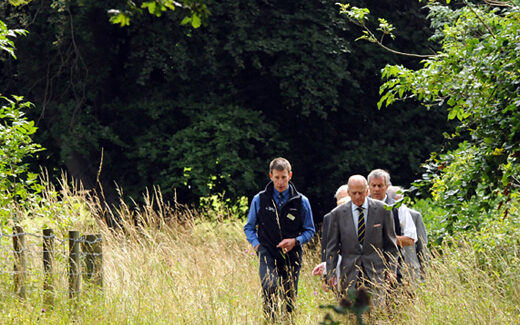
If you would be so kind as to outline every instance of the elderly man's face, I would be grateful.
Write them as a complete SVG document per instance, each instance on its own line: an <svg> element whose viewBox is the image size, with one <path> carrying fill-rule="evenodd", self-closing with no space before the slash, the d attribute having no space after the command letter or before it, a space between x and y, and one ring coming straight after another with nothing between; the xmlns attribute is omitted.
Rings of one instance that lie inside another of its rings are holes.
<svg viewBox="0 0 520 325"><path fill-rule="evenodd" d="M380 201L384 200L389 185L385 183L385 179L382 177L378 178L373 178L371 179L369 184L370 194L373 199L382 200Z"/></svg>
<svg viewBox="0 0 520 325"><path fill-rule="evenodd" d="M364 203L365 199L368 194L368 190L366 184L366 182L356 181L351 181L353 182L349 182L348 186L349 186L348 190L350 197L352 201L356 206L360 206Z"/></svg>
<svg viewBox="0 0 520 325"><path fill-rule="evenodd" d="M337 205L340 205L346 202L350 201L350 197L348 191L349 190L343 190L339 192L336 197L337 203Z"/></svg>

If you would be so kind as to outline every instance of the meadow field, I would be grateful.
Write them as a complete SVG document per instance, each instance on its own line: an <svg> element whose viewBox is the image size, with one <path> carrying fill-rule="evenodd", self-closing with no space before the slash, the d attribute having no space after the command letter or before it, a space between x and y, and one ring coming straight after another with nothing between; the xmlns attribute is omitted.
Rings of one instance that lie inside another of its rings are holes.
<svg viewBox="0 0 520 325"><path fill-rule="evenodd" d="M42 284L41 239L34 228L26 235L28 244L27 291L25 299L14 294L12 246L11 238L4 231L1 239L0 286L0 324L263 324L262 300L257 257L246 240L242 229L245 220L227 210L201 212L186 208L165 206L156 194L141 210L132 210L123 204L118 214L126 217L121 220L121 227L109 228L102 222L84 221L99 213L93 201L67 194L61 201L70 203L71 210L60 210L91 217L76 220L75 226L85 232L97 231L103 235L103 289L84 281L78 298L69 299L67 288L67 242L58 240L55 262L56 275L53 305L45 304ZM519 248L516 243L516 252L505 254L501 250L478 252L462 240L444 246L432 257L425 281L416 288L413 296L401 291L394 292L393 303L384 310L371 309L363 318L366 324L520 324L520 269ZM311 276L311 270L319 261L319 246L316 241L304 246L304 261L300 278L297 310L287 324L318 324L324 320L326 313L341 324L355 324L355 318L337 314L320 306L336 303L333 293L322 291L320 279ZM56 224L56 238L65 238L67 229Z"/></svg>

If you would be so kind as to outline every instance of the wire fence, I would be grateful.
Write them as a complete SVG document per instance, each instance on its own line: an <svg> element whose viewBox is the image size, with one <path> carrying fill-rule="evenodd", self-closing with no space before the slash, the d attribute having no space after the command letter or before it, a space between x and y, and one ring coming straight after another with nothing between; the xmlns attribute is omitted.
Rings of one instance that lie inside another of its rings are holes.
<svg viewBox="0 0 520 325"><path fill-rule="evenodd" d="M103 254L102 249L103 239L100 234L90 234L82 235L77 231L69 231L68 238L58 238L52 229L44 229L41 234L26 232L19 226L15 226L12 234L0 232L0 299L15 294L23 298L32 295L42 295L45 303L52 304L55 296L60 295L72 297L77 297L81 291L82 282L94 285L103 288Z"/></svg>

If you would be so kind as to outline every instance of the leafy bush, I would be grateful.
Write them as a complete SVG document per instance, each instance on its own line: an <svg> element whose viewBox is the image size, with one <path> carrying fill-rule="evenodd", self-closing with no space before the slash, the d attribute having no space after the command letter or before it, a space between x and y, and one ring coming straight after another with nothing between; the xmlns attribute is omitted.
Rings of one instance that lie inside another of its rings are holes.
<svg viewBox="0 0 520 325"><path fill-rule="evenodd" d="M4 51L6 52L13 57L16 58L15 52L15 48L14 43L9 37L13 38L17 36L18 35L26 35L27 31L20 29L8 29L7 25L2 21L0 19L0 52Z"/></svg>
<svg viewBox="0 0 520 325"><path fill-rule="evenodd" d="M35 122L26 118L26 111L31 108L32 104L24 100L23 96L15 96L9 97L0 95L0 228L3 233L10 233L12 224L21 225L26 232L38 233L45 228L51 228L62 236L69 230L74 229L85 230L94 226L95 221L86 202L84 195L80 195L78 189L71 189L66 179L62 178L60 192L56 190L49 180L44 177L40 178L38 174L30 170L30 160L36 157L37 153L45 149L42 146L34 142L32 138L37 130ZM23 30L11 30L0 20L0 50L6 52L16 59L14 44L11 38L28 33Z"/></svg>
<svg viewBox="0 0 520 325"><path fill-rule="evenodd" d="M172 135L166 134L164 139L159 143L151 143L143 140L142 150L136 158L140 159L138 166L147 166L151 168L158 163L164 166L155 181L159 183L166 193L170 193L174 188L183 189L187 192L199 196L208 196L223 192L229 197L240 197L239 193L258 189L261 185L256 183L261 172L265 175L268 164L262 157L268 156L273 157L276 153L287 149L287 144L276 132L274 127L268 122L263 114L237 106L200 105L189 117L190 121L188 126ZM157 159L149 161L150 152L157 152ZM151 133L146 137L154 137ZM237 124L242 127L236 129ZM143 170L143 175L148 171Z"/></svg>
<svg viewBox="0 0 520 325"><path fill-rule="evenodd" d="M23 101L22 97L13 96L13 100L6 97L0 97L5 104L0 107L0 182L0 216L1 224L5 225L12 216L12 211L17 211L17 206L22 206L27 207L38 203L40 199L41 185L39 184L37 174L30 171L28 159L35 154L43 149L40 145L32 142L31 136L35 133L37 129L33 121L29 121L25 116L23 110L29 108L31 104Z"/></svg>
<svg viewBox="0 0 520 325"><path fill-rule="evenodd" d="M509 273L510 265L506 262L514 257L518 257L520 253L520 201L517 196L512 201L509 208L511 212L506 218L500 217L505 209L503 208L495 213L494 217L483 221L481 227L480 231L463 235L464 239L468 241L480 256L487 255L491 253L496 254L499 258L490 261L480 257L480 262L483 269L486 269L498 274Z"/></svg>
<svg viewBox="0 0 520 325"><path fill-rule="evenodd" d="M0 190L0 225L2 229L11 217L11 210L15 211L18 204L24 205L31 204L38 200L38 193L41 189L37 181L37 175L30 172L27 158L42 150L41 146L32 142L31 136L37 131L34 122L27 119L23 111L30 108L31 104L23 101L23 97L13 95L11 99L0 94ZM0 20L0 52L6 52L16 59L14 42L10 38L26 34L26 30L12 30L7 27L4 22Z"/></svg>
<svg viewBox="0 0 520 325"><path fill-rule="evenodd" d="M223 221L234 218L246 219L249 208L249 203L248 198L244 196L234 199L226 198L224 193L216 194L200 198L200 203L199 208L202 212L209 220L218 221Z"/></svg>
<svg viewBox="0 0 520 325"><path fill-rule="evenodd" d="M426 176L423 181L432 193L434 201L446 210L445 226L450 234L462 229L479 229L481 222L488 218L496 218L497 214L492 211L505 206L519 189L520 155L520 112L518 86L520 82L520 60L517 54L520 47L520 11L518 6L513 5L499 9L486 5L477 7L470 3L456 10L437 4L429 5L432 27L437 28L433 39L442 45L442 51L423 61L423 68L414 71L403 67L389 66L382 72L387 81L381 88L382 96L381 103L390 104L398 98L415 97L426 106L443 105L447 107L450 119L458 119L460 123L455 134L445 136L452 142L464 140L457 148L438 155L434 154L428 163ZM506 206L504 214L509 214Z"/></svg>
<svg viewBox="0 0 520 325"><path fill-rule="evenodd" d="M472 230L479 231L481 223L489 219L495 219L501 216L494 210L500 207L507 198L497 187L496 182L483 176L482 171L489 164L479 151L478 147L465 141L459 144L457 149L444 154L434 154L426 165L427 171L422 180L414 184L424 192L429 192L432 196L432 203L442 210L442 219L443 229L446 234L453 234L461 231ZM506 213L503 209L502 215Z"/></svg>
<svg viewBox="0 0 520 325"><path fill-rule="evenodd" d="M447 5L430 2L427 6L430 12L428 17L435 32L431 40L441 46L440 50L434 54L418 56L424 58L421 68L415 70L396 65L387 65L382 72L385 83L380 87L381 98L378 105L389 105L399 100L413 98L429 109L440 106L446 108L449 120L457 120L459 124L454 134L444 134L454 149L447 149L439 154L434 153L426 165L427 170L422 180L415 185L424 192L431 193L434 204L441 208L444 214L441 233L454 234L460 231L479 230L483 222L500 217L494 210L501 210L505 218L509 214L509 203L520 192L520 96L518 89L520 82L520 59L517 54L520 48L520 7L514 2L495 3L498 7L487 4L479 6L470 3L452 8ZM381 43L386 34L394 38L392 25L381 18L378 30L382 35L379 41L367 26L369 10L340 4L341 9L353 22L365 28L365 35L361 37L390 50Z"/></svg>

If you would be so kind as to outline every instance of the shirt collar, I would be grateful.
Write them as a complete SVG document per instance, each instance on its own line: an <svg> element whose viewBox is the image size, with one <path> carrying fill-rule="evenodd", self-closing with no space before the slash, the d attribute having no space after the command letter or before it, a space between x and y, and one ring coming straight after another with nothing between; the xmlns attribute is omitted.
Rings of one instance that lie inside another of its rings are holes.
<svg viewBox="0 0 520 325"><path fill-rule="evenodd" d="M289 191L289 188L287 188L287 189L281 192L278 192L275 188L273 192L274 196L278 197L278 194L281 193L283 199L284 197L284 200L287 196Z"/></svg>
<svg viewBox="0 0 520 325"><path fill-rule="evenodd" d="M386 202L386 201L388 197L389 196L385 194L385 196L381 202ZM378 200L374 198L370 195L369 197L375 200Z"/></svg>
<svg viewBox="0 0 520 325"><path fill-rule="evenodd" d="M366 197L362 205L361 206L366 212L368 208L368 201ZM352 211L355 211L358 207L359 206L355 205L352 201Z"/></svg>

